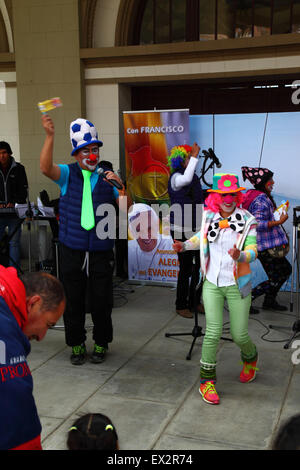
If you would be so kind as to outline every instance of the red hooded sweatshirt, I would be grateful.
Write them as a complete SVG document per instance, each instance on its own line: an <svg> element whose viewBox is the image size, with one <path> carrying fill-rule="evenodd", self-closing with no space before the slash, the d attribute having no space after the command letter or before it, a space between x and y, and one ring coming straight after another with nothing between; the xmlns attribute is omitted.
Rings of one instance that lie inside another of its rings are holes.
<svg viewBox="0 0 300 470"><path fill-rule="evenodd" d="M12 267L6 268L0 265L0 294L4 299L9 308L13 314L18 324L22 330L24 326L27 321L26 294L25 288L22 282L18 277L16 269Z"/></svg>

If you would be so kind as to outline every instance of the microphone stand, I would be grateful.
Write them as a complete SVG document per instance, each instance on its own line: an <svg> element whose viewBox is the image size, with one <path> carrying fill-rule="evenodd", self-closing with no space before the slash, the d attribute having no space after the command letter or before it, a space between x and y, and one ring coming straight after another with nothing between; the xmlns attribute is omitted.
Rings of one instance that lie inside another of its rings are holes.
<svg viewBox="0 0 300 470"><path fill-rule="evenodd" d="M200 336L205 336L205 333L202 333L202 327L198 323L198 314L197 305L198 291L202 292L203 280L196 284L196 280L195 269L193 269L191 282L194 284L194 326L192 332L178 333L165 333L165 337L180 336L192 336L193 338L187 357L186 355L186 360L191 360L191 354L197 338L202 337ZM230 338L221 337L220 339L232 342L233 340Z"/></svg>
<svg viewBox="0 0 300 470"><path fill-rule="evenodd" d="M5 255L7 251L8 248L9 250L9 243L11 239L12 239L19 229L19 228L23 223L24 219L20 219L18 223L10 235L4 233L1 240L0 241L0 255ZM14 263L14 264L22 274L24 274L23 270L21 268L12 257L8 254L8 259Z"/></svg>
<svg viewBox="0 0 300 470"><path fill-rule="evenodd" d="M27 226L28 226L29 239L28 248L29 263L28 267L30 273L31 271L31 223L33 220L34 215L31 206L29 196L29 189L27 186L27 209L25 213L26 217Z"/></svg>
<svg viewBox="0 0 300 470"><path fill-rule="evenodd" d="M210 184L206 181L204 177L207 172L211 169L214 169L214 165L217 165L218 168L221 168L222 165L214 154L211 148L209 151L207 151L203 150L204 160L201 171L200 180L202 180L205 185L210 188L212 187L212 184ZM208 167L206 169L206 165L208 160L212 160L211 161Z"/></svg>
<svg viewBox="0 0 300 470"><path fill-rule="evenodd" d="M201 175L200 177L207 186L209 186L205 181L204 176L208 171L214 167L214 161L211 161L210 165L204 170L205 165L207 160L209 157L206 157L203 164Z"/></svg>
<svg viewBox="0 0 300 470"><path fill-rule="evenodd" d="M300 293L299 274L299 264L300 242L300 217L295 214L300 211L300 206L298 206L293 208L293 241L292 266L291 285L290 308L290 312L293 312L293 294L296 293L297 318L292 327L292 332L291 336L287 342L284 346L284 349L288 349L293 341L297 336L300 331L300 321L299 298ZM290 330L290 327L273 325L271 324L268 328L275 329L281 329L285 330L286 329ZM295 293L294 290L294 277L295 275L296 284ZM295 274L295 268L296 270L296 277Z"/></svg>
<svg viewBox="0 0 300 470"><path fill-rule="evenodd" d="M192 276L191 281L194 287L194 326L192 332L178 333L165 333L165 337L180 336L193 336L193 340L188 354L185 359L190 361L193 348L197 338L205 335L205 333L202 333L202 327L198 323L198 314L197 305L198 291L202 292L203 279L198 283L197 283L195 271L195 266L193 266ZM212 184L207 183L204 177L207 172L215 166L216 162L211 153L209 153L211 149L209 149L209 152L203 150L204 160L199 179L202 180L207 187L211 188ZM233 340L230 338L221 337L220 339L232 342ZM208 160L212 160L209 165L206 169L206 164ZM219 163L219 164L221 168L221 164ZM205 189L202 191L205 192Z"/></svg>

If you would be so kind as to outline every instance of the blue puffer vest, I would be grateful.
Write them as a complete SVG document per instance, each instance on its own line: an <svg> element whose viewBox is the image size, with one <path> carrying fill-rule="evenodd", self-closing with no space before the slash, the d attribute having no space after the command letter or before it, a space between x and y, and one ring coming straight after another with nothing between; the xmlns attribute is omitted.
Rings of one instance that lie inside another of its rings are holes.
<svg viewBox="0 0 300 470"><path fill-rule="evenodd" d="M83 187L83 178L81 170L77 163L68 165L70 170L69 177L68 188L66 194L60 197L59 210L60 219L59 220L59 241L68 247L75 250L92 251L104 251L113 249L114 244L114 240L110 239L106 239L102 240L97 237L96 230L97 224L104 216L96 216L96 210L99 205L104 203L113 204L114 200L113 191L113 187L101 178L99 178L92 195L95 218L95 227L88 231L81 227L81 211Z"/></svg>
<svg viewBox="0 0 300 470"><path fill-rule="evenodd" d="M191 182L191 183L176 191L173 190L171 186L171 178L176 173L173 173L169 179L168 186L168 191L171 201L171 205L176 204L180 204L182 210L182 214L181 227L190 227L191 225L190 221L184 221L184 205L190 204L192 208L192 228L194 232L197 229L196 224L196 204L203 204L203 195L200 181L198 176L195 173ZM171 230L174 223L174 215L173 211L170 211L170 222ZM176 172L177 173L183 174L185 170L181 169ZM176 224L178 224L178 220L175 220Z"/></svg>

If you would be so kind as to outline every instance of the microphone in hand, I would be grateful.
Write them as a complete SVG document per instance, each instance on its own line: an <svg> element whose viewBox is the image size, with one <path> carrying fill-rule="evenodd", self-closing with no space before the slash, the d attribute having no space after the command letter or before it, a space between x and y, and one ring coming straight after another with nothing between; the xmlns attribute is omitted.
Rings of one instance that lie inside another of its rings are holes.
<svg viewBox="0 0 300 470"><path fill-rule="evenodd" d="M106 181L111 184L118 189L123 189L123 185L122 185L117 181L115 179L107 178L105 174L105 170L101 167L97 169L97 171L98 175L104 179Z"/></svg>

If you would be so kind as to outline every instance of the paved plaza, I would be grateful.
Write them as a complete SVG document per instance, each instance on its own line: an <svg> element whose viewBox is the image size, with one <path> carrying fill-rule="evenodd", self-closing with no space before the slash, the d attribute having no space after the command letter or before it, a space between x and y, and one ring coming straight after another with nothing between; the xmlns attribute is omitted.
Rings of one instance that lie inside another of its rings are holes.
<svg viewBox="0 0 300 470"><path fill-rule="evenodd" d="M280 424L289 417L299 412L300 366L292 362L292 353L297 360L297 352L294 348L284 349L285 342L291 335L296 313L280 313L262 310L259 315L250 315L249 332L259 351L259 371L254 382L247 384L239 383L239 374L241 367L238 348L231 342L222 340L219 346L217 376L217 390L220 396L220 405L214 406L205 403L199 393L199 362L203 337L197 338L190 361L186 359L192 340L192 336L165 337L165 333L192 332L194 320L179 317L174 310L175 290L169 287L140 286L115 283L115 306L113 310L114 338L105 362L97 365L87 361L83 366L72 366L69 361L70 349L65 344L62 323L50 331L41 343L33 342L29 362L34 379L34 393L43 428L42 441L44 450L66 450L66 436L68 429L77 417L88 412L100 412L108 415L116 426L120 442L120 448L124 450L264 450L269 449ZM90 314L87 318L87 347L90 352L93 346ZM288 306L290 301L290 293L281 292L278 299ZM224 337L230 337L227 321L229 315L224 311ZM268 330L269 324L286 326L287 330ZM205 330L204 315L198 314L199 324Z"/></svg>

